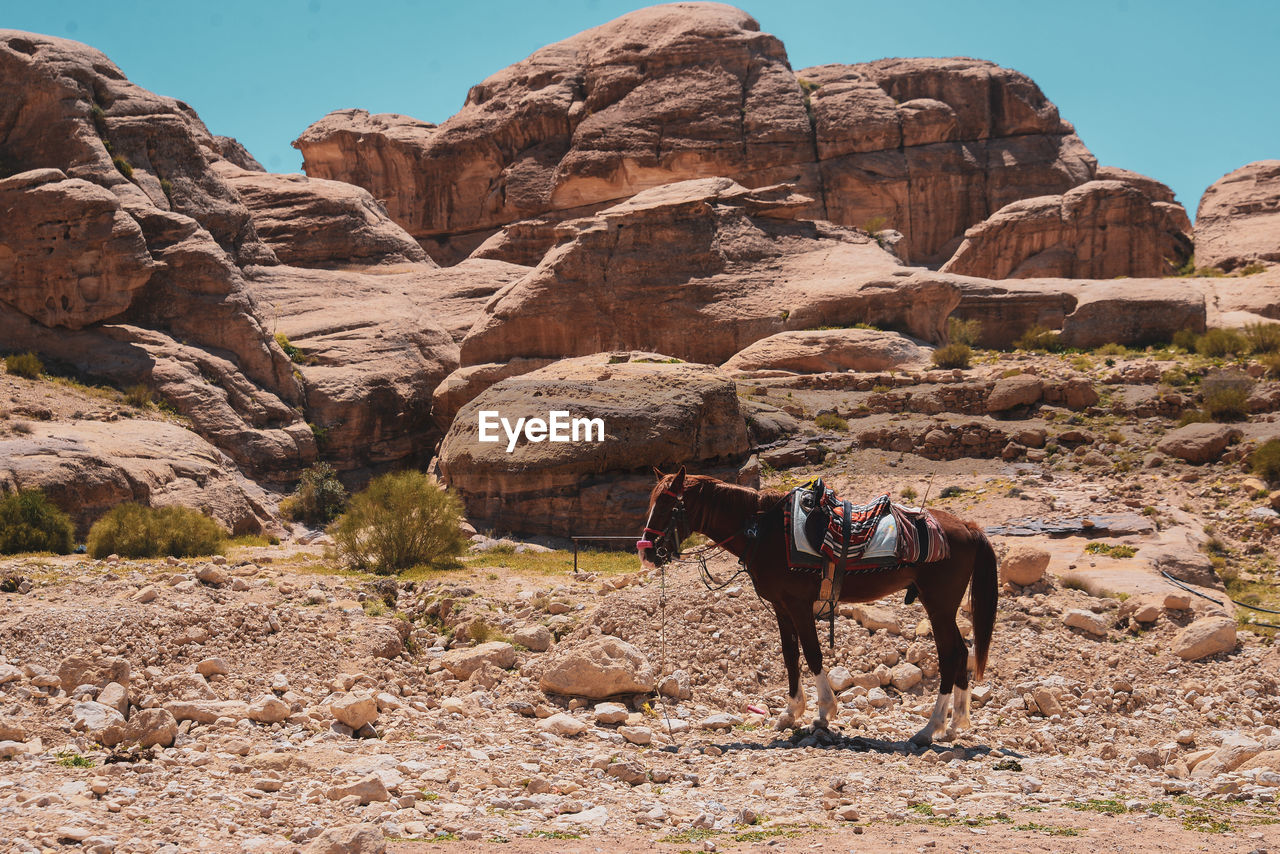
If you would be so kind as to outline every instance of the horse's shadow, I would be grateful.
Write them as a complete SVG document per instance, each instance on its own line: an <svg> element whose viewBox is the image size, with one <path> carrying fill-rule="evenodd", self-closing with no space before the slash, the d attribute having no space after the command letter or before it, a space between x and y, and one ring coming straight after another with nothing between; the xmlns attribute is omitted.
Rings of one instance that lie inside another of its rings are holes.
<svg viewBox="0 0 1280 854"><path fill-rule="evenodd" d="M882 739L858 735L850 736L836 730L806 729L796 730L789 736L779 736L768 742L734 741L715 744L721 751L754 751L799 749L809 747L818 747L826 750L917 757L930 753L939 754L948 753L966 760L994 754L1011 758L1024 758L1021 754L1002 748L992 747L988 745L934 744L919 747L908 740Z"/></svg>

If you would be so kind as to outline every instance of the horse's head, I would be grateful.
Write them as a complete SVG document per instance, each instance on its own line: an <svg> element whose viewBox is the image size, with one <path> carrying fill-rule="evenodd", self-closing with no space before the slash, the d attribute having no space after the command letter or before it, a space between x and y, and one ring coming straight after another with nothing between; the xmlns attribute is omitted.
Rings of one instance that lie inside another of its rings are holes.
<svg viewBox="0 0 1280 854"><path fill-rule="evenodd" d="M647 569L659 567L671 560L680 558L680 544L692 531L684 504L685 468L681 467L675 475L665 475L655 468L658 481L651 492L648 517L641 539L636 543L642 566Z"/></svg>

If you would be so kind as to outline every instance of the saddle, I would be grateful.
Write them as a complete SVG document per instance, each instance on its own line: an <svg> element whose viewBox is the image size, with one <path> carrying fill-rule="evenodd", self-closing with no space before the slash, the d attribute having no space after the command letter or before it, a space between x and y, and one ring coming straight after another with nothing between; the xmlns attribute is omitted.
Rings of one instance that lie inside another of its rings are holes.
<svg viewBox="0 0 1280 854"><path fill-rule="evenodd" d="M949 546L939 524L927 510L894 504L886 493L867 503L856 505L840 498L818 478L794 490L783 505L789 566L794 571L821 572L830 565L851 572L891 568L900 564L933 562L949 557Z"/></svg>

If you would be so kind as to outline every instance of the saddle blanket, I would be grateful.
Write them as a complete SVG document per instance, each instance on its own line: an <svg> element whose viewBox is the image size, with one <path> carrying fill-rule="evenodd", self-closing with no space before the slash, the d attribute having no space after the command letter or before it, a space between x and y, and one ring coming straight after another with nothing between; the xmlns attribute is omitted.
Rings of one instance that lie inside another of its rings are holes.
<svg viewBox="0 0 1280 854"><path fill-rule="evenodd" d="M820 571L827 561L843 563L846 570L871 569L906 563L925 563L949 558L949 545L940 526L931 514L923 509L896 504L885 494L866 504L855 505L841 499L819 482L794 489L783 505L789 565L792 570Z"/></svg>

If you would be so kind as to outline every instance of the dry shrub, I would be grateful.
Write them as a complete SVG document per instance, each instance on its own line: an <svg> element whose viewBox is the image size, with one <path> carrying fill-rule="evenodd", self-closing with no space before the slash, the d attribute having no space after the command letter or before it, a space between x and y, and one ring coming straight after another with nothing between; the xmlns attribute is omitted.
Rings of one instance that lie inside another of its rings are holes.
<svg viewBox="0 0 1280 854"><path fill-rule="evenodd" d="M195 557L218 553L225 547L226 533L216 521L194 509L175 506L152 508L133 503L126 503L113 508L96 522L89 531L87 550L93 558L102 558L112 554L136 558L171 556L178 557Z"/></svg>
<svg viewBox="0 0 1280 854"><path fill-rule="evenodd" d="M365 490L353 496L347 510L330 528L340 559L351 568L387 575L401 572L414 567L445 563L461 555L465 547L465 540L460 530L461 506L459 501L420 472L407 471L384 475L374 479Z"/></svg>
<svg viewBox="0 0 1280 854"><path fill-rule="evenodd" d="M20 490L5 496L0 502L0 553L11 554L30 552L48 552L64 555L72 550L74 528L67 514L38 490Z"/></svg>

